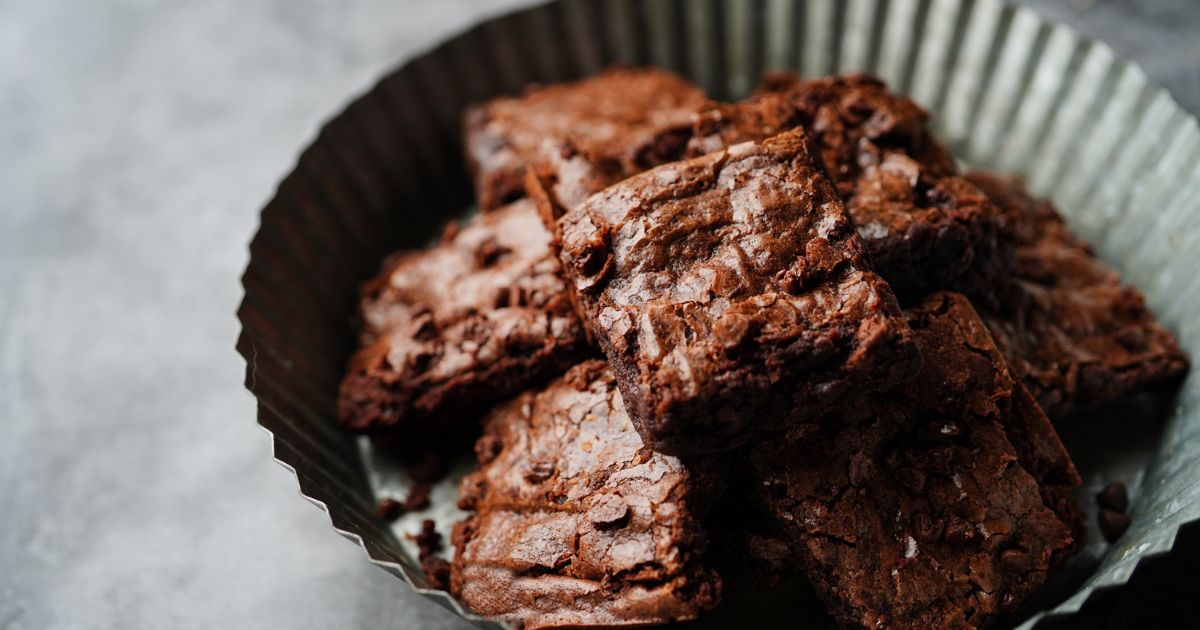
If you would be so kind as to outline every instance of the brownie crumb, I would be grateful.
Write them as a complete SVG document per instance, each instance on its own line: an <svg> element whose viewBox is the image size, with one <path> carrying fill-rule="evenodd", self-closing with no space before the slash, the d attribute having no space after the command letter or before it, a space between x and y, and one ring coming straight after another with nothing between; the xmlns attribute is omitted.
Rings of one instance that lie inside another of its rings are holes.
<svg viewBox="0 0 1200 630"><path fill-rule="evenodd" d="M429 483L417 482L411 487L403 504L403 507L406 512L420 511L426 509L430 504L430 495L432 487Z"/></svg>
<svg viewBox="0 0 1200 630"><path fill-rule="evenodd" d="M389 497L379 500L377 508L379 517L388 522L394 521L401 517L406 511L406 504Z"/></svg>
<svg viewBox="0 0 1200 630"><path fill-rule="evenodd" d="M1126 515L1111 509L1103 508L1099 512L1098 519L1099 527L1106 540L1110 543L1116 542L1128 528L1131 522L1130 518Z"/></svg>
<svg viewBox="0 0 1200 630"><path fill-rule="evenodd" d="M1106 485L1096 496L1097 503L1102 507L1123 514L1127 512L1129 501L1127 488L1124 482L1116 481Z"/></svg>
<svg viewBox="0 0 1200 630"><path fill-rule="evenodd" d="M448 590L450 578L450 563L439 555L444 548L442 535L436 530L436 523L431 519L424 519L420 532L408 536L418 546L418 558L422 569L425 574L430 587L441 590Z"/></svg>
<svg viewBox="0 0 1200 630"><path fill-rule="evenodd" d="M442 536L436 529L436 523L431 519L425 519L422 523L421 531L408 537L417 544L419 552L419 558L423 561L429 556L435 555L443 550L443 543Z"/></svg>
<svg viewBox="0 0 1200 630"><path fill-rule="evenodd" d="M423 510L429 507L432 488L431 484L420 481L416 481L409 490L406 497L402 502L390 497L382 499L378 502L378 515L387 522L393 522L408 513Z"/></svg>

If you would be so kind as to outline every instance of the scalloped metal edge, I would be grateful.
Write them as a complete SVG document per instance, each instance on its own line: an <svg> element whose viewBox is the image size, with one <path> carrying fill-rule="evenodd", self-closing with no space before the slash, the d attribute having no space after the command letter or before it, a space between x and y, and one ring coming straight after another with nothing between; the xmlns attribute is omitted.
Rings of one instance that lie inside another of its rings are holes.
<svg viewBox="0 0 1200 630"><path fill-rule="evenodd" d="M297 491L302 498L325 513L332 530L362 550L369 562L399 579L414 592L430 600L480 628L493 629L517 630L509 624L482 617L464 608L461 603L446 591L419 586L411 578L401 564L382 558L376 557L367 546L361 534L346 528L340 527L334 522L335 516L326 501L319 498L311 490L306 491L295 465L277 454L278 443L274 432L258 423L259 428L270 438L272 460L289 473L296 483ZM248 369L252 369L249 362L247 357Z"/></svg>
<svg viewBox="0 0 1200 630"><path fill-rule="evenodd" d="M399 578L412 590L481 628L513 628L508 624L485 618L470 612L446 591L426 588L416 584L402 564L375 556L359 532L337 525L337 516L326 501L318 497L318 492L306 489L295 464L279 453L281 444L274 432L262 424L261 415L268 407L251 388L255 378L254 357L239 349L246 363L246 387L256 398L259 427L271 437L272 459L296 479L299 495L326 513L333 530L362 549L371 563ZM1102 579L1086 585L1069 598L1052 609L1037 612L1019 626L1023 629L1032 628L1044 620L1068 618L1098 595L1120 589L1145 561L1171 553L1182 527L1200 523L1200 516L1178 522L1169 535L1158 539L1158 543L1140 551L1140 556L1123 570L1121 578L1107 581ZM1183 122L1192 133L1200 133L1200 121L1180 105L1170 91L1157 83L1137 64L1122 58L1104 42L1081 34L1069 26L1044 18L1028 6L1015 6L1001 0L974 0L975 5L990 5L997 11L1008 12L1012 20L1018 16L1046 25L1054 31L1068 34L1080 42L1100 50L1111 57L1121 70L1132 73L1135 79L1151 89L1157 98L1165 97L1169 104L1187 114ZM493 21L532 15L561 2L550 0L513 10L482 16L476 22L459 30L381 74L370 86L349 98L346 105L322 121L316 131L304 145L306 151L317 143L321 133L330 123L344 114L352 103L378 89L387 78L414 61L444 48L446 44ZM238 341L239 348L245 341L252 350L255 343L246 337L246 323L239 314L238 318L243 328ZM245 278L243 274L243 307L246 301ZM971 1L961 0L960 5ZM289 172L294 172L297 162Z"/></svg>

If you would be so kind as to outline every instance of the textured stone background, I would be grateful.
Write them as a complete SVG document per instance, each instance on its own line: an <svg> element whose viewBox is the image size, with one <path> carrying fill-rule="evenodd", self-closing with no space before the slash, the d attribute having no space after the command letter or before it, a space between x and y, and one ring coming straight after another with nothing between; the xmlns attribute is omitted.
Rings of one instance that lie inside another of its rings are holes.
<svg viewBox="0 0 1200 630"><path fill-rule="evenodd" d="M460 628L460 622L367 563L359 550L332 534L325 516L297 496L294 479L270 461L268 439L254 426L254 402L241 386L243 364L233 351L240 276L260 208L322 119L396 62L477 19L520 2L367 0L154 1L150 0L0 0L0 630L55 628ZM1193 111L1200 111L1200 7L1194 0L1057 0L1029 2L1137 60Z"/></svg>

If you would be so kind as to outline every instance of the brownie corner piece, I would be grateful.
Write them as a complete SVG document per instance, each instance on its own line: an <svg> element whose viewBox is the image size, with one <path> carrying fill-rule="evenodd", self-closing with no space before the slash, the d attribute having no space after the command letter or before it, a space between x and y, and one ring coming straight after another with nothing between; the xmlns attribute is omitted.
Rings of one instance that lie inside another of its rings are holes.
<svg viewBox="0 0 1200 630"><path fill-rule="evenodd" d="M361 347L351 359L339 389L338 414L343 426L378 437L427 434L437 431L523 389L532 382L560 372L590 353L579 318L575 315L560 264L549 248L550 237L530 200L521 200L494 211L475 216L460 229L449 229L442 241L429 249L398 254L386 262L380 275L365 284L359 311L362 320ZM427 422L436 417L446 422Z"/></svg>
<svg viewBox="0 0 1200 630"><path fill-rule="evenodd" d="M755 472L757 503L794 551L817 591L843 626L857 628L985 627L1000 615L1014 611L1079 544L1080 512L1065 494L1080 480L1040 409L1023 405L1020 384L1011 380L1003 357L991 341L986 326L962 294L934 294L906 314L927 361L918 376L899 389L850 399L815 424L758 442L746 460Z"/></svg>
<svg viewBox="0 0 1200 630"><path fill-rule="evenodd" d="M456 551L451 570L451 591L472 610L483 615L523 624L524 628L637 626L693 619L719 602L721 578L703 562L707 541L702 524L724 477L718 468L703 468L651 450L640 439L623 407L610 370L602 360L590 360L576 366L544 389L525 393L495 409L485 420L485 433L476 446L479 468L461 482L459 504L473 512L454 529Z"/></svg>
<svg viewBox="0 0 1200 630"><path fill-rule="evenodd" d="M581 312L611 363L636 426L650 445L671 453L719 451L744 443L750 436L835 400L848 389L890 385L914 373L921 360L889 286L872 271L857 233L834 189L826 179L802 130L795 129L761 141L742 143L712 154L657 167L611 186L566 213L559 221L562 262L575 287Z"/></svg>

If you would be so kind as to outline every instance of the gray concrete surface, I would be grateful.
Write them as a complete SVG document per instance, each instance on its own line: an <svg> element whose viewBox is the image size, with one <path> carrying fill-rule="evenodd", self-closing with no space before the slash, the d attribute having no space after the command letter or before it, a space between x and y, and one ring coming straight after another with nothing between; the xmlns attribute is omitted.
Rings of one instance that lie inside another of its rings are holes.
<svg viewBox="0 0 1200 630"><path fill-rule="evenodd" d="M474 20L518 2L377 0L154 1L150 0L0 0L0 629L94 628L459 628L450 614L404 591L400 582L367 564L360 551L333 534L324 515L298 497L292 476L270 462L268 439L254 424L254 403L241 387L242 363L233 350L240 275L260 207L322 119L393 64ZM1031 2L1138 60L1194 112L1200 108L1200 7L1193 0Z"/></svg>

